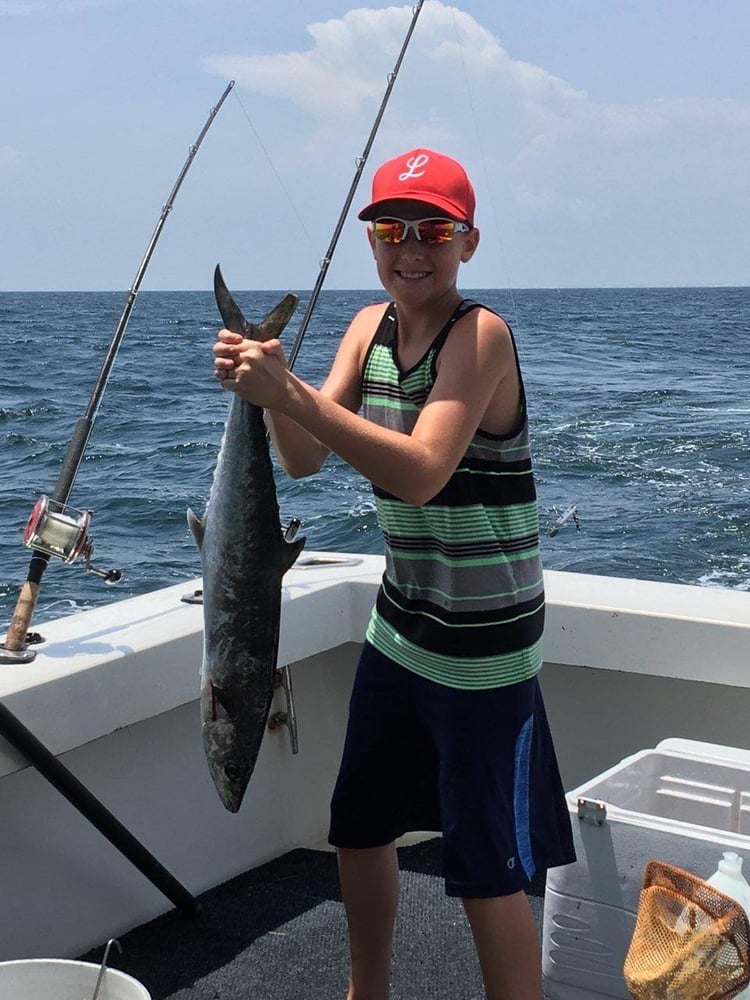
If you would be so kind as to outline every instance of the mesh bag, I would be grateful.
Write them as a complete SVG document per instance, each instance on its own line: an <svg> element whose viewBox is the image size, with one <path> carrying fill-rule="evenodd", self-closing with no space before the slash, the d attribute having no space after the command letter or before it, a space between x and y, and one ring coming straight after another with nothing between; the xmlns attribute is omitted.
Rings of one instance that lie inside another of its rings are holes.
<svg viewBox="0 0 750 1000"><path fill-rule="evenodd" d="M750 929L747 916L740 904L690 873L652 859L646 867L634 931L623 969L626 985L634 1000L719 1000L736 996L750 983Z"/></svg>

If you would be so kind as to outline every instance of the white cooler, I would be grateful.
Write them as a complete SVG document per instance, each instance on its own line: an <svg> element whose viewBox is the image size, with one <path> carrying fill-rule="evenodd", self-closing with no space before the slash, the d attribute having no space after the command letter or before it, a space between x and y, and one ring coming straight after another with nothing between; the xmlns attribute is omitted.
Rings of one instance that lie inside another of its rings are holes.
<svg viewBox="0 0 750 1000"><path fill-rule="evenodd" d="M745 861L743 872L750 882L750 751L680 739L666 739L654 749L642 750L567 794L577 853L576 863L548 871L543 922L543 964L545 996L553 1000L588 1000L597 996L630 999L621 971L632 936L646 862L655 858L707 879L713 875L724 850L735 850Z"/></svg>

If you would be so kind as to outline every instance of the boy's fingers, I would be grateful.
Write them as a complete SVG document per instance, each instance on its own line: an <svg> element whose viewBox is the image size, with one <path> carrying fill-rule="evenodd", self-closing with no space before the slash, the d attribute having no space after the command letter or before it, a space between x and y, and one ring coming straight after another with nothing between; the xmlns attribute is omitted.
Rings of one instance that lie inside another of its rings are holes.
<svg viewBox="0 0 750 1000"><path fill-rule="evenodd" d="M224 328L218 331L218 340L226 344L240 344L243 339L242 335L234 333Z"/></svg>
<svg viewBox="0 0 750 1000"><path fill-rule="evenodd" d="M220 342L216 342L213 347L213 352L216 358L231 358L237 355L239 345L227 345Z"/></svg>

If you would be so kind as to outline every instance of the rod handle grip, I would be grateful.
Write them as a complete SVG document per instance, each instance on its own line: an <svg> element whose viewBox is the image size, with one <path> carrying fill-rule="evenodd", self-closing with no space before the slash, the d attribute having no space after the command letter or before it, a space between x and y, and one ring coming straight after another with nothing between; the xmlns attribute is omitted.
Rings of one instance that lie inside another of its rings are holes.
<svg viewBox="0 0 750 1000"><path fill-rule="evenodd" d="M41 585L27 580L22 584L19 595L7 633L4 645L7 650L16 652L24 649L29 627L37 601Z"/></svg>

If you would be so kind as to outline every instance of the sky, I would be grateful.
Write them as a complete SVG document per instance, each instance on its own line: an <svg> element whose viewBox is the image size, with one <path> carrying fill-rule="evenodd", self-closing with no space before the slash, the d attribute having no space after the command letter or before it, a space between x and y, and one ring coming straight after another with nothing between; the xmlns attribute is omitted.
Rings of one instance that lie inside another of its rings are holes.
<svg viewBox="0 0 750 1000"><path fill-rule="evenodd" d="M0 0L0 291L129 289L190 147L230 79L237 81L192 162L143 279L141 289L208 289L218 261L231 288L305 290L316 283L413 14L412 6L342 0ZM371 175L381 161L420 145L462 160L476 187L481 247L459 277L463 288L747 285L750 277L750 2L739 0L425 0L327 272L326 289L372 289L379 283L357 210L368 202Z"/></svg>

